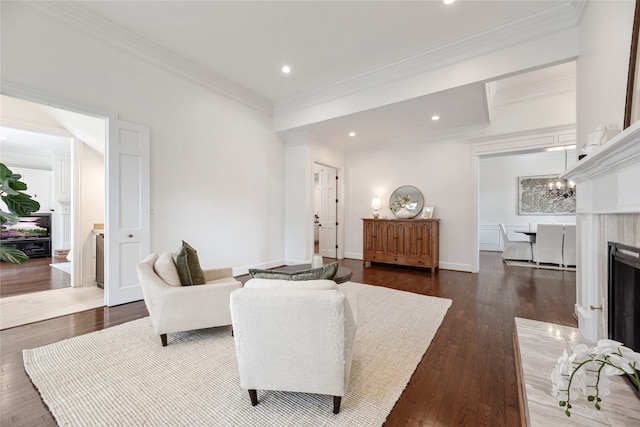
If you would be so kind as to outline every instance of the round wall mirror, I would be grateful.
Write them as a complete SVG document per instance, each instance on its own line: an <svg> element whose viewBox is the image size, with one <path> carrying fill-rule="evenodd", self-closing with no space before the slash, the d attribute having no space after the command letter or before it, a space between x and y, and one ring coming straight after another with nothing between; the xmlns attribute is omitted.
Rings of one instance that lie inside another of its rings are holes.
<svg viewBox="0 0 640 427"><path fill-rule="evenodd" d="M424 203L424 197L420 190L413 186L406 185L398 188L392 193L389 202L389 207L396 217L401 218L412 218L418 215L422 210Z"/></svg>

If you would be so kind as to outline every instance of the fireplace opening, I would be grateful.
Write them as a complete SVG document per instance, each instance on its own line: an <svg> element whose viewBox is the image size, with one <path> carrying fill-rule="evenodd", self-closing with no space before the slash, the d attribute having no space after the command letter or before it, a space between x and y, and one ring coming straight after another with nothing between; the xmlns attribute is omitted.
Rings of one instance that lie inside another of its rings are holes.
<svg viewBox="0 0 640 427"><path fill-rule="evenodd" d="M613 242L608 242L609 247L608 310L608 330L609 338L623 343L626 347L630 348L636 352L640 352L640 249ZM640 399L640 389L624 374L625 379L631 384Z"/></svg>

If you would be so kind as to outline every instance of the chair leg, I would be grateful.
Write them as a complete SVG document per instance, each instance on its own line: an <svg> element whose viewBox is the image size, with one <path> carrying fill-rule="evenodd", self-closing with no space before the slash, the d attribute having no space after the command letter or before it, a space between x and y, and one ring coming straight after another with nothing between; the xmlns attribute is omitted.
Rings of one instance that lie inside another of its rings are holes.
<svg viewBox="0 0 640 427"><path fill-rule="evenodd" d="M338 414L340 410L341 400L341 396L333 396L333 412L334 414Z"/></svg>
<svg viewBox="0 0 640 427"><path fill-rule="evenodd" d="M255 389L252 389L248 390L252 406L256 406L258 403L257 396L257 392Z"/></svg>
<svg viewBox="0 0 640 427"><path fill-rule="evenodd" d="M167 334L161 334L160 336L163 348L165 346L167 346Z"/></svg>

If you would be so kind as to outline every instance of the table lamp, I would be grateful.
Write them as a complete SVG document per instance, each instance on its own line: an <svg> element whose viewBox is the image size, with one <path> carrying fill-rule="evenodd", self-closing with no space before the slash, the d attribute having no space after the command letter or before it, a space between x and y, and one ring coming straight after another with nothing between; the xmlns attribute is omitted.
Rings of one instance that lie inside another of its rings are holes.
<svg viewBox="0 0 640 427"><path fill-rule="evenodd" d="M372 211L372 217L374 218L378 218L379 216L379 210L381 206L381 202L380 198L376 197L375 196L372 200L371 206L373 210Z"/></svg>

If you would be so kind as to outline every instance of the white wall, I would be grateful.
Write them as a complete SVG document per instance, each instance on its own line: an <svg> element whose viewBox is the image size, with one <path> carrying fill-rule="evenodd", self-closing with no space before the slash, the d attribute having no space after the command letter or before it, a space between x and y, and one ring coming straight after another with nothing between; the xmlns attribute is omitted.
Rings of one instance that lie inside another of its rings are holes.
<svg viewBox="0 0 640 427"><path fill-rule="evenodd" d="M285 262L290 263L297 263L310 262L314 246L313 226L314 200L315 189L314 182L315 163L323 164L337 169L339 178L338 187L338 223L343 225L344 209L349 200L340 196L344 193L344 181L343 177L345 166L343 154L322 144L310 135L305 133L287 136L285 152L285 214ZM344 258L343 242L345 237L345 227L338 226L338 245L337 258Z"/></svg>
<svg viewBox="0 0 640 427"><path fill-rule="evenodd" d="M635 1L592 1L587 3L580 26L580 53L577 65L577 129L578 145L587 143L587 135L602 124L615 124L622 130L623 124L632 27Z"/></svg>
<svg viewBox="0 0 640 427"><path fill-rule="evenodd" d="M508 230L527 230L529 223L575 223L575 215L518 215L518 177L525 176L552 175L558 175L565 170L565 150L560 151L550 151L499 156L480 159L479 194L479 237L481 250L501 250L502 244L498 224L503 223ZM575 150L567 150L567 165L571 166L575 161ZM517 240L527 240L528 236L510 233L510 238Z"/></svg>
<svg viewBox="0 0 640 427"><path fill-rule="evenodd" d="M398 187L404 185L413 185L423 192L426 205L435 206L434 218L440 218L440 266L444 269L471 271L475 250L470 238L474 233L475 222L473 213L475 209L472 194L473 185L472 162L469 143L462 139L454 139L445 141L429 142L419 140L382 149L347 153L345 159L346 172L345 183L346 209L345 213L346 233L345 256L349 258L362 259L362 218L371 218L371 201L376 195L380 197L382 202L380 217L394 218L388 206L391 193Z"/></svg>
<svg viewBox="0 0 640 427"><path fill-rule="evenodd" d="M198 250L203 267L233 266L238 273L250 266L281 262L284 258L283 225L284 202L283 187L283 146L271 131L271 118L149 64L118 49L82 35L69 26L52 19L48 19L19 2L2 5L2 80L115 113L124 120L143 124L151 128L151 250L156 251L175 250L183 238Z"/></svg>
<svg viewBox="0 0 640 427"><path fill-rule="evenodd" d="M80 202L82 213L82 232L81 236L82 246L81 285L92 285L96 283L95 235L92 231L94 228L94 224L104 224L105 202L104 204L105 197L104 158L103 154L95 150L86 144L82 144L81 175L81 198ZM78 248L72 248L74 252Z"/></svg>

